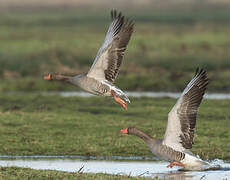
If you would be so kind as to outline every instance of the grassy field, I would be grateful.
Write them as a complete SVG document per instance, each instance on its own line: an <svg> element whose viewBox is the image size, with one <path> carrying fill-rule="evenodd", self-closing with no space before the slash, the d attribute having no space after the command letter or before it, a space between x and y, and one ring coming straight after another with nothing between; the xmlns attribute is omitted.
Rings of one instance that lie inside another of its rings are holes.
<svg viewBox="0 0 230 180"><path fill-rule="evenodd" d="M159 138L163 137L167 121L167 115L176 100L172 99L132 98L128 111L123 110L109 98L108 99L95 97L87 98L81 98L77 97L65 98L57 96L44 96L28 93L23 95L9 94L0 95L0 114L1 118L0 125L0 154L15 155L81 155L104 156L120 155L123 156L153 156L144 143L139 139L135 137L121 134L120 129L130 126L136 126L152 135L154 137ZM230 112L228 111L230 102L229 100L204 100L200 109L196 130L195 143L192 150L194 153L199 155L204 159L213 159L217 158L224 159L230 159L230 147L229 140L230 136L229 127Z"/></svg>
<svg viewBox="0 0 230 180"><path fill-rule="evenodd" d="M116 6L108 7L102 10L99 6L91 8L84 8L76 6L45 7L36 5L28 8L0 6L0 19L0 148L0 155L77 155L110 156L114 155L129 156L153 156L144 143L136 137L121 134L120 129L130 126L135 126L158 138L163 137L167 121L167 114L176 101L175 99L132 98L128 111L124 111L110 99L94 97L89 98L49 96L44 96L30 93L34 91L66 91L79 90L78 88L57 83L44 81L42 77L46 72L57 72L75 74L87 71L104 39L107 28L110 22L109 11ZM208 92L230 92L230 6L218 5L207 5L203 2L191 5L176 5L172 6L151 5L146 8L130 8L130 3L117 7L126 15L135 21L135 30L125 55L121 71L115 83L122 89L140 91L181 91L194 74L195 69L199 66L207 69L210 80ZM197 123L195 142L192 151L205 159L230 159L229 100L205 100L201 106ZM46 179L141 179L121 176L98 174L69 173L52 171L42 171L11 167L13 168L2 168L0 170L0 179L17 179L21 178ZM24 91L28 93L10 94L9 91Z"/></svg>
<svg viewBox="0 0 230 180"><path fill-rule="evenodd" d="M2 167L0 167L0 179L9 179L13 180L24 179L43 180L45 179L52 180L58 180L56 179L65 180L74 180L78 179L83 180L102 180L106 179L113 180L149 180L150 178L133 177L117 175L108 175L100 173L95 174L89 173L83 173L79 172L73 173L56 171L48 170L34 170L27 168L7 167L8 168ZM157 177L153 179L157 180Z"/></svg>
<svg viewBox="0 0 230 180"><path fill-rule="evenodd" d="M193 9L180 9L152 10L151 7L145 10L135 9L127 11L123 8L123 13L135 21L135 31L129 45L125 56L120 75L117 80L117 85L127 90L168 91L178 91L184 88L184 83L190 79L196 67L205 67L212 82L209 87L209 91L224 91L226 92L230 90L230 38L228 38L230 33L230 12L228 7L199 7ZM72 87L59 85L52 85L42 80L42 75L46 72L58 72L79 73L87 71L105 37L105 33L110 22L109 13L109 7L107 11L96 9L89 9L86 14L85 9L66 9L62 8L56 9L41 9L18 9L10 11L2 11L0 18L0 91L2 92L12 90L17 91L24 90L28 91L39 90L78 90Z"/></svg>

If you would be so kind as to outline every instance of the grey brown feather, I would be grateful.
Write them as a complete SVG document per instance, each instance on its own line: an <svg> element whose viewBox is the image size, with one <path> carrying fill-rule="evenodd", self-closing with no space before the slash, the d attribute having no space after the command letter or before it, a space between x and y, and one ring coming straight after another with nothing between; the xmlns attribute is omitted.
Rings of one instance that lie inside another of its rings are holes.
<svg viewBox="0 0 230 180"><path fill-rule="evenodd" d="M109 55L109 59L108 68L104 71L105 73L105 78L109 81L113 83L119 73L120 68L126 47L130 39L131 35L133 31L133 24L128 22L128 20L125 20L120 31L114 39L111 45L111 47L108 51Z"/></svg>
<svg viewBox="0 0 230 180"><path fill-rule="evenodd" d="M169 161L173 161L190 163L191 158L198 163L194 165L201 164L207 164L202 161L194 156L190 150L186 150L192 148L196 123L197 113L208 83L208 79L206 75L206 71L197 69L195 75L185 88L181 96L170 112L168 116L168 122L164 138L163 140L159 139L156 139L134 127L128 127L128 134L132 134L137 136L143 139L147 144L152 152L153 153L163 159ZM193 166L192 162L190 165Z"/></svg>
<svg viewBox="0 0 230 180"><path fill-rule="evenodd" d="M193 142L194 138L194 135L196 122L198 110L199 107L206 89L207 83L208 85L208 80L206 76L206 73L202 68L199 72L199 68L193 78L197 78L190 90L182 97L182 102L180 106L177 111L178 116L180 120L182 134L180 135L181 141L182 146L187 149L193 148L192 147Z"/></svg>
<svg viewBox="0 0 230 180"><path fill-rule="evenodd" d="M117 13L114 9L111 13L112 22L109 27L104 41L98 52L94 61L89 71L85 73L73 76L67 76L63 75L55 76L52 80L58 80L70 82L74 85L78 86L84 90L90 93L100 96L114 96L115 100L119 102L115 99L120 98L126 102L130 103L130 101L125 93L120 89L113 84L113 83L117 76L121 65L123 56L130 38L133 31L133 22L126 19L121 13ZM46 79L50 77L44 77Z"/></svg>
<svg viewBox="0 0 230 180"><path fill-rule="evenodd" d="M164 139L165 144L178 150L191 149L193 144L195 128L198 109L203 98L208 82L207 76L206 75L206 71L197 69L195 75L184 90L181 96L178 100L177 102L170 112L168 116L168 123Z"/></svg>
<svg viewBox="0 0 230 180"><path fill-rule="evenodd" d="M167 161L180 161L184 159L185 155L183 152L181 152L174 150L174 149L163 144L161 139L156 139L140 130L134 127L129 127L128 130L128 134L136 135L137 136L141 138L146 142L152 153L156 155L158 157Z"/></svg>
<svg viewBox="0 0 230 180"><path fill-rule="evenodd" d="M115 10L111 11L111 16L112 22L109 28L104 42L98 53L94 62L91 68L88 73L88 76L98 79L102 80L102 79L106 80L110 82L114 82L116 78L119 73L120 68L125 51L131 36L132 35L134 23L125 18L121 13L117 14L118 13Z"/></svg>

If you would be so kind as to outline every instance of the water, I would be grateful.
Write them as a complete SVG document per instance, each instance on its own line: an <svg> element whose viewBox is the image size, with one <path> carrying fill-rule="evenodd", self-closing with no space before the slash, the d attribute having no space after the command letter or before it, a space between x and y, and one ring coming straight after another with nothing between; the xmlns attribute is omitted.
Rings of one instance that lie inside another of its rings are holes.
<svg viewBox="0 0 230 180"><path fill-rule="evenodd" d="M176 98L180 97L181 93L171 92L124 92L130 97L143 97L160 98L165 97ZM74 92L40 92L41 94L46 95L59 95L65 97L77 96L82 97L89 97L93 96L93 95L86 92L80 91L76 91ZM224 99L230 99L230 93L206 93L204 96L205 99L215 99L219 100Z"/></svg>
<svg viewBox="0 0 230 180"><path fill-rule="evenodd" d="M135 161L120 161L90 160L84 160L85 157L83 155L82 159L78 159L72 158L73 159L65 158L63 159L64 155L60 158L56 158L59 156L48 156L50 159L44 158L46 156L35 156L35 158L26 156L20 156L24 159L12 159L13 155L9 157L4 155L4 159L0 160L0 166L8 167L10 166L25 167L35 169L48 170L46 169L52 170L72 172L80 171L81 172L114 174L135 176L146 177L158 177L162 179L191 180L206 179L210 180L223 179L230 179L230 163L225 162L221 160L215 160L211 162L212 166L219 164L223 168L218 170L200 171L179 171L180 167L175 167L171 169L166 167L168 164L167 162L157 161L137 161L135 160L140 158L135 158L134 157ZM121 160L122 156L118 159ZM50 157L56 157L51 159ZM18 156L14 156L17 158Z"/></svg>
<svg viewBox="0 0 230 180"><path fill-rule="evenodd" d="M130 97L143 97L158 98L162 98L167 97L172 98L176 98L180 97L181 93L175 92L138 92L132 91L134 92L124 92ZM30 92L33 94L49 95L59 95L63 97L70 97L74 96L79 97L90 97L95 96L91 94L83 91L60 91L62 92L56 91L48 91L50 92L42 91L38 91L36 92ZM230 93L206 93L204 96L205 99L214 99L219 100L226 99L230 99ZM10 91L12 92L8 92L8 94L28 94L28 92L18 91Z"/></svg>

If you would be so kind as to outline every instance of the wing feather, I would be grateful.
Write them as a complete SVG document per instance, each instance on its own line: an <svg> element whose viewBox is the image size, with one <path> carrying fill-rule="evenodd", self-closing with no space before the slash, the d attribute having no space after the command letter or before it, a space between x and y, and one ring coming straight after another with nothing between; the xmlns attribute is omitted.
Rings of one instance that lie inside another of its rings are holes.
<svg viewBox="0 0 230 180"><path fill-rule="evenodd" d="M194 77L193 78L184 90L181 96L170 112L168 116L168 124L167 126L163 143L174 148L175 149L179 150L188 149L192 148L194 137L195 128L198 109L203 98L208 82L207 76L206 75L206 71L197 69Z"/></svg>
<svg viewBox="0 0 230 180"><path fill-rule="evenodd" d="M101 80L107 80L111 82L114 82L119 72L122 61L126 47L127 46L133 31L133 27L134 23L125 18L120 12L118 15L116 10L112 10L111 13L112 22L109 28L104 42L98 53L94 62L88 73L88 76L91 77Z"/></svg>

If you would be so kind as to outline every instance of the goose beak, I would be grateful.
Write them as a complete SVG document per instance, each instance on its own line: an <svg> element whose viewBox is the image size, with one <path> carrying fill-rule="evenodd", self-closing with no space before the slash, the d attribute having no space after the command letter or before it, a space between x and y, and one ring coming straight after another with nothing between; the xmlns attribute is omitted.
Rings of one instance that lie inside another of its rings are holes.
<svg viewBox="0 0 230 180"><path fill-rule="evenodd" d="M119 131L122 133L123 133L127 134L128 132L128 128L126 128Z"/></svg>
<svg viewBox="0 0 230 180"><path fill-rule="evenodd" d="M51 80L51 74L46 75L48 76L44 76L44 79L49 80Z"/></svg>

